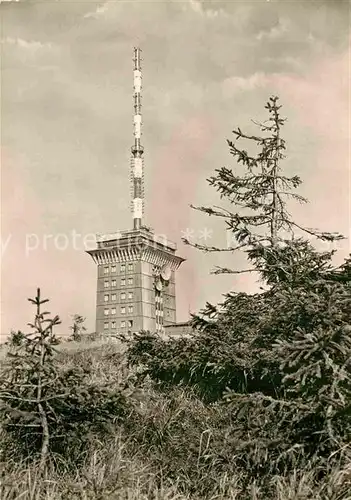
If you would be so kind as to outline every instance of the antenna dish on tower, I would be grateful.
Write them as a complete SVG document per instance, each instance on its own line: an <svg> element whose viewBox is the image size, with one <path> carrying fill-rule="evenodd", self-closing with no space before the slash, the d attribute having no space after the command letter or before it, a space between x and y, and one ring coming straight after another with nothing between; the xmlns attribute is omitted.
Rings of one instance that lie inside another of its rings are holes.
<svg viewBox="0 0 351 500"><path fill-rule="evenodd" d="M160 274L162 279L165 281L169 281L169 280L171 276L171 270L169 266L170 265L167 265L163 267Z"/></svg>
<svg viewBox="0 0 351 500"><path fill-rule="evenodd" d="M160 292L161 292L163 288L163 284L162 284L161 280L157 280L159 281L156 281L155 286L156 290Z"/></svg>

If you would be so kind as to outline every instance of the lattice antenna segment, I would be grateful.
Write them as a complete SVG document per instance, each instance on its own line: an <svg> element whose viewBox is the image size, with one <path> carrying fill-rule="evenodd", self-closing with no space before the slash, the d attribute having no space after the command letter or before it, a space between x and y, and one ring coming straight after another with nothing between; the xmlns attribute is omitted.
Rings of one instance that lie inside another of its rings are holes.
<svg viewBox="0 0 351 500"><path fill-rule="evenodd" d="M141 143L142 116L141 111L141 96L142 82L141 59L141 50L138 48L134 48L134 96L134 144L131 149L132 153L131 163L132 197L132 209L134 229L139 229L142 224L142 219L144 211L144 172L143 155L144 149Z"/></svg>

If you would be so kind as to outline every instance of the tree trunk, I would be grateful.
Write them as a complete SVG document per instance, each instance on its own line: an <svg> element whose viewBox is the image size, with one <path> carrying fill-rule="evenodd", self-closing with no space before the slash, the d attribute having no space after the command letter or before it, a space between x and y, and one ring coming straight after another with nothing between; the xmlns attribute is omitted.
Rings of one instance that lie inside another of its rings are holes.
<svg viewBox="0 0 351 500"><path fill-rule="evenodd" d="M47 418L46 413L41 403L38 403L38 407L42 428L42 441L40 461L39 467L39 471L42 472L44 471L47 459L49 447L49 430Z"/></svg>

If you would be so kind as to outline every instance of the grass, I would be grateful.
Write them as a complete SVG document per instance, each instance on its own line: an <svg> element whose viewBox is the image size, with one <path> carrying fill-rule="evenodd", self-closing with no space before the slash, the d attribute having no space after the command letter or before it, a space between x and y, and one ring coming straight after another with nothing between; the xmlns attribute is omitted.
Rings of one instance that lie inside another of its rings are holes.
<svg viewBox="0 0 351 500"><path fill-rule="evenodd" d="M39 477L34 466L26 467L23 463L6 470L0 488L0 499L5 500L65 500L69 499L120 500L199 500L203 497L193 493L185 493L178 487L177 480L172 484L166 479L160 482L154 470L146 464L137 456L129 456L126 443L121 442L120 438L116 437L109 446L102 449L97 443L95 449L88 456L81 470L69 471L59 474L49 469L43 478ZM279 500L347 500L351 498L351 493L338 493L337 489L342 479L340 472L332 474L328 480L316 485L316 479L312 473L305 473L301 471L296 471L288 477L276 477L272 499ZM254 481L243 493L240 477L224 475L218 478L217 490L207 499L212 500L267 500Z"/></svg>
<svg viewBox="0 0 351 500"><path fill-rule="evenodd" d="M131 416L127 430L116 427L106 439L93 438L79 468L70 462L53 455L44 476L40 478L36 464L16 463L9 459L1 464L0 500L64 500L71 499L118 500L199 500L205 498L211 500L351 500L351 466L343 470L333 470L320 482L314 470L296 470L288 475L273 477L269 497L266 491L262 491L253 478L247 482L248 474L244 478L242 473L228 468L218 475L217 456L210 456L208 449L211 432L206 432L211 412L205 405L180 391L172 398L163 397L146 384L142 390L134 391L132 395L136 410ZM67 342L59 345L57 355L64 368L75 366L90 367L89 383L95 384L119 386L136 375L128 369L123 353L124 346L113 341L97 340L93 342ZM187 417L191 412L193 419L188 425ZM188 463L187 455L196 458ZM152 430L152 437L147 436Z"/></svg>

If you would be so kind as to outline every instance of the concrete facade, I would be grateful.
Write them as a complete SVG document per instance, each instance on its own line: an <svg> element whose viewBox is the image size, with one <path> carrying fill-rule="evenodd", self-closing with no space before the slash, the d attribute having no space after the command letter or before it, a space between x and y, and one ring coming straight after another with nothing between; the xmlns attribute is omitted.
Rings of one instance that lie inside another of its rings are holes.
<svg viewBox="0 0 351 500"><path fill-rule="evenodd" d="M194 335L194 331L189 322L182 322L184 323L179 323L169 324L165 325L164 331L164 335L167 337L171 338L186 337L190 337Z"/></svg>
<svg viewBox="0 0 351 500"><path fill-rule="evenodd" d="M97 334L115 335L123 333L138 332L142 330L156 331L162 333L167 326L176 323L176 303L175 272L184 260L176 254L176 245L165 238L157 238L151 230L142 228L99 236L97 240L97 248L88 252L97 265L96 325ZM166 266L169 270L169 277L166 282L160 278L161 272Z"/></svg>

